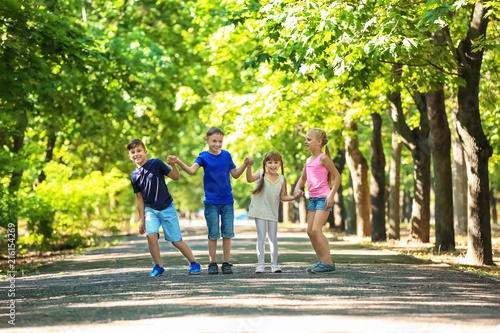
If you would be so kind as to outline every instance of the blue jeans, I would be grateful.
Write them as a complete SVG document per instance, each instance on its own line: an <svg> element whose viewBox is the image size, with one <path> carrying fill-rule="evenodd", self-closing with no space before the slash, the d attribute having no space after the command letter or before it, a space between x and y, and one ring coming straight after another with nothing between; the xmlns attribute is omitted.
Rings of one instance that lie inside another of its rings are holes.
<svg viewBox="0 0 500 333"><path fill-rule="evenodd" d="M174 204L173 203L168 207L160 212L149 207L145 207L145 220L146 234L155 233L159 234L159 228L161 224L164 234L166 241L174 242L182 240L178 217Z"/></svg>
<svg viewBox="0 0 500 333"><path fill-rule="evenodd" d="M214 204L204 204L205 208L204 212L207 225L208 229L208 239L212 240L216 240L220 238L221 234L223 238L234 238L234 211L233 204L224 204L220 205ZM219 215L220 217L220 232L219 229Z"/></svg>
<svg viewBox="0 0 500 333"><path fill-rule="evenodd" d="M310 202L309 206L307 208L308 210L315 211L318 209L325 210L332 212L332 207L331 207L327 209L325 203L326 197L318 197L316 198L309 198Z"/></svg>

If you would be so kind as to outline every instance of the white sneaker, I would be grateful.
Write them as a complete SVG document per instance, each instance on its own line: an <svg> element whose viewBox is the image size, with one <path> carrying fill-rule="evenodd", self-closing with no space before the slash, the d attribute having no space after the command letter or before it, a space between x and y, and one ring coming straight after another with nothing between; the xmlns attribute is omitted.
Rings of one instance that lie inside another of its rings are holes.
<svg viewBox="0 0 500 333"><path fill-rule="evenodd" d="M265 267L264 265L260 265L256 267L255 272L256 273L264 273Z"/></svg>
<svg viewBox="0 0 500 333"><path fill-rule="evenodd" d="M276 264L277 265L272 265L271 268L271 272L274 273L281 273L282 271L280 266Z"/></svg>

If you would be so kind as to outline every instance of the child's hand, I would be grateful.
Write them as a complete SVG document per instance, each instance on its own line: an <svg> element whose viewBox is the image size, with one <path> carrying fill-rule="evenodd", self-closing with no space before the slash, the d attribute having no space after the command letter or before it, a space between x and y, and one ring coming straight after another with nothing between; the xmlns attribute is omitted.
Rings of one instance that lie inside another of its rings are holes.
<svg viewBox="0 0 500 333"><path fill-rule="evenodd" d="M168 164L172 165L177 163L178 162L178 158L174 155L169 155L167 158L167 164Z"/></svg>
<svg viewBox="0 0 500 333"><path fill-rule="evenodd" d="M141 235L145 233L145 221L143 220L141 220L139 226L139 234L141 234Z"/></svg>
<svg viewBox="0 0 500 333"><path fill-rule="evenodd" d="M304 192L303 191L299 189L295 189L294 192L294 198L296 198L296 199L301 197L304 196Z"/></svg>
<svg viewBox="0 0 500 333"><path fill-rule="evenodd" d="M251 157L247 157L244 159L244 163L247 165L251 165L250 166L254 164L254 159Z"/></svg>
<svg viewBox="0 0 500 333"><path fill-rule="evenodd" d="M333 207L334 203L334 195L332 196L328 195L325 200L325 205L327 209Z"/></svg>

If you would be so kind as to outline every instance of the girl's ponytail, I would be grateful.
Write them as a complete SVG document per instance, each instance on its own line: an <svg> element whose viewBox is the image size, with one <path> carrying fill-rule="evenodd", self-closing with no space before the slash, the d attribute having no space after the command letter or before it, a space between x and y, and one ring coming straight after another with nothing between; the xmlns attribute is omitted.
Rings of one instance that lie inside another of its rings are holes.
<svg viewBox="0 0 500 333"><path fill-rule="evenodd" d="M265 173L266 169L265 168L266 160L264 157L263 164L263 172L259 180L259 183L256 188L252 191L252 194L257 194L261 192L263 190L264 182Z"/></svg>

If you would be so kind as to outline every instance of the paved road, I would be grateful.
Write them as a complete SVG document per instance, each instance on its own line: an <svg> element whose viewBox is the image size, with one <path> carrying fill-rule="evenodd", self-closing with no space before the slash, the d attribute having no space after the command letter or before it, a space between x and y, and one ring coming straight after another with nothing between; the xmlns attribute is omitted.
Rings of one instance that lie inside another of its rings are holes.
<svg viewBox="0 0 500 333"><path fill-rule="evenodd" d="M338 271L331 275L312 275L305 273L305 268L315 262L315 255L303 229L279 229L279 260L284 273L270 273L269 266L264 274L254 274L256 258L255 249L255 228L250 225L238 225L233 243L232 259L235 275L207 276L208 255L205 227L193 226L184 228L184 239L189 243L204 268L200 276L188 276L186 263L177 250L167 242L160 243L167 270L161 277L150 278L148 274L152 266L145 238L131 237L112 247L92 251L41 267L39 273L16 278L15 326L8 324L9 304L9 283L1 282L0 297L2 306L0 318L0 332L135 332L139 331L176 332L500 332L500 281L450 269L446 265L430 264L393 252L379 250L331 238L330 243Z"/></svg>

